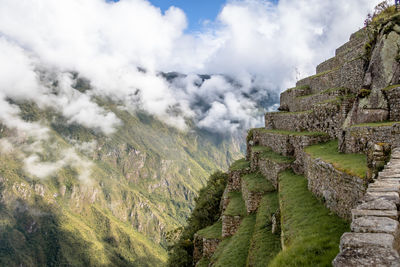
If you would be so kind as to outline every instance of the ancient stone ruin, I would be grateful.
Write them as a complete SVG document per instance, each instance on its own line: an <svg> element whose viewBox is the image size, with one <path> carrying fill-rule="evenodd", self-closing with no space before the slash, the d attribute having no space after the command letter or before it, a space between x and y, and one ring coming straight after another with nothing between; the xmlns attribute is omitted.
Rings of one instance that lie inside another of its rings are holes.
<svg viewBox="0 0 400 267"><path fill-rule="evenodd" d="M273 112L265 114L265 127L250 130L247 139L247 154L240 167L236 166L231 168L228 183L221 203L222 209L221 220L222 234L217 241L203 238L195 243L195 264L205 255L209 260L221 241L236 234L245 217L259 212L261 199L270 192L280 192L280 174L287 169L307 178L308 190L332 212L351 223L351 232L344 233L340 241L340 252L332 262L333 266L400 266L399 250L400 246L400 233L398 211L400 203L400 51L400 15L396 15L388 20L361 30L351 35L350 40L336 50L335 56L317 66L315 75L308 77L297 82L296 87L284 91L281 95L279 112ZM366 168L359 173L343 167L329 159L329 151L322 148L320 157L315 151L315 147L327 142L334 144L337 157L356 155L364 155ZM281 248L285 251L286 245L284 228L278 224L285 223L279 210L271 214L270 223L273 231L281 235ZM214 264L212 259L209 266Z"/></svg>

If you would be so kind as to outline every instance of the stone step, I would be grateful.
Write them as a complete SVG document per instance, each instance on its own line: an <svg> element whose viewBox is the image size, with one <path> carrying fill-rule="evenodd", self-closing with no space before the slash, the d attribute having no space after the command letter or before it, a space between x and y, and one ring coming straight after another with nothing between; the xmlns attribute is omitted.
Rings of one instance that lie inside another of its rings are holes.
<svg viewBox="0 0 400 267"><path fill-rule="evenodd" d="M334 267L370 267L375 266L400 267L400 258L397 252L393 249L374 247L376 246L368 246L360 248L352 248L341 251L333 261L332 263Z"/></svg>
<svg viewBox="0 0 400 267"><path fill-rule="evenodd" d="M399 186L375 186L373 187L368 187L367 192L397 192L398 194L399 190Z"/></svg>
<svg viewBox="0 0 400 267"><path fill-rule="evenodd" d="M352 219L353 221L358 218L363 217L369 216L380 217L385 217L390 218L396 220L398 220L398 211L396 210L366 210L356 209L352 209L351 214L352 212Z"/></svg>
<svg viewBox="0 0 400 267"><path fill-rule="evenodd" d="M365 201L358 205L357 208L357 209L366 210L397 210L397 207L394 202L383 199L378 198L370 201Z"/></svg>
<svg viewBox="0 0 400 267"><path fill-rule="evenodd" d="M366 201L369 201L377 199L384 199L392 202L397 205L400 205L400 198L398 193L396 192L367 192L364 197Z"/></svg>
<svg viewBox="0 0 400 267"><path fill-rule="evenodd" d="M382 233L393 234L391 235L396 236L398 235L399 227L399 222L396 220L384 217L364 216L366 217L360 217L353 220L351 224L351 228L352 232L361 233Z"/></svg>
<svg viewBox="0 0 400 267"><path fill-rule="evenodd" d="M340 251L347 249L353 248L372 247L377 247L391 249L395 246L395 240L394 236L390 234L380 233L344 233L341 238L340 243Z"/></svg>

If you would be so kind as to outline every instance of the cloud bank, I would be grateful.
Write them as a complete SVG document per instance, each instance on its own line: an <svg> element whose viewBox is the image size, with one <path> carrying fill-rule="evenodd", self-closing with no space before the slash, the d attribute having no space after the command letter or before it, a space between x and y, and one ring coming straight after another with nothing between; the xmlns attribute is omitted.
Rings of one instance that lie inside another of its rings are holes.
<svg viewBox="0 0 400 267"><path fill-rule="evenodd" d="M144 0L122 0L116 3L110 3L103 0L34 0L26 1L0 0L0 97L1 105L0 120L11 127L29 127L26 123L18 119L18 108L5 100L9 98L34 101L41 107L51 107L58 110L72 123L78 123L111 135L120 122L116 115L98 106L92 99L96 96L106 96L123 103L128 107L142 109L181 129L185 129L187 119L195 120L196 126L216 131L224 132L261 125L263 111L276 108L277 93L294 84L297 78L312 74L316 64L332 56L336 47L345 42L350 34L361 27L365 16L379 1L361 0L350 1L346 0L281 0L277 5L265 0L228 1L214 22L208 23L202 32L186 34L187 20L182 10L173 6L164 12ZM74 91L71 70L91 80L92 90L84 92ZM176 71L186 74L167 79L160 72ZM52 77L43 80L43 73L50 73ZM60 81L58 87L51 86L54 80ZM196 75L204 73L214 74L208 77Z"/></svg>

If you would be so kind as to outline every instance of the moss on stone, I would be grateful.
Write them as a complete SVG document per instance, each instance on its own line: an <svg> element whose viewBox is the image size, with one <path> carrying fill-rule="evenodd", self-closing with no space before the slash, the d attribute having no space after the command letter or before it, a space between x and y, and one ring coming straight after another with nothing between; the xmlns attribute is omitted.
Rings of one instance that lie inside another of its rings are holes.
<svg viewBox="0 0 400 267"><path fill-rule="evenodd" d="M389 91L393 89L398 88L400 87L400 84L394 84L396 85L391 85L381 90L384 91Z"/></svg>
<svg viewBox="0 0 400 267"><path fill-rule="evenodd" d="M313 137L322 136L329 136L325 133L321 132L302 132L292 131L280 130L272 129L274 130L264 129L260 129L262 132L276 134L283 135L300 136L315 136Z"/></svg>
<svg viewBox="0 0 400 267"><path fill-rule="evenodd" d="M247 187L250 192L263 192L263 193L276 191L275 190L275 189L271 182L270 182L260 173L253 173L242 176L242 181Z"/></svg>
<svg viewBox="0 0 400 267"><path fill-rule="evenodd" d="M242 196L241 192L232 192L228 194L229 202L229 203L224 213L224 215L233 216L245 216L247 211L246 210L245 203L242 197Z"/></svg>
<svg viewBox="0 0 400 267"><path fill-rule="evenodd" d="M290 163L294 161L294 159L290 157L283 156L273 151L271 148L262 146L255 146L251 148L253 152L260 152L260 156L261 158L265 158L273 161L277 163Z"/></svg>
<svg viewBox="0 0 400 267"><path fill-rule="evenodd" d="M300 85L302 86L298 86L291 88L287 89L286 92L289 92L293 90L300 90L298 89L302 90L306 90L310 89L310 86L308 85Z"/></svg>
<svg viewBox="0 0 400 267"><path fill-rule="evenodd" d="M393 126L395 124L400 124L400 122L398 121L386 121L384 122L380 122L364 123L350 126L353 128L360 127L376 127Z"/></svg>
<svg viewBox="0 0 400 267"><path fill-rule="evenodd" d="M222 223L223 222L219 221L214 224L210 226L200 230L196 233L200 236L210 239L222 239Z"/></svg>
<svg viewBox="0 0 400 267"><path fill-rule="evenodd" d="M332 164L334 168L345 173L362 178L366 178L366 174L368 170L367 165L367 160L366 155L362 154L346 154L338 152L338 140L334 140L329 142L315 145L307 147L304 151L308 154L313 158L319 158L328 163Z"/></svg>

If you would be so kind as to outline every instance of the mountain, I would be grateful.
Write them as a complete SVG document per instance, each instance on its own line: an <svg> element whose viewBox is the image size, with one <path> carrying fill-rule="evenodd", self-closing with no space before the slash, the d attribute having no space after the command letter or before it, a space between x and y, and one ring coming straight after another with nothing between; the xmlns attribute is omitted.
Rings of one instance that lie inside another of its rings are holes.
<svg viewBox="0 0 400 267"><path fill-rule="evenodd" d="M3 123L0 128L0 266L162 266L166 261L167 233L184 225L192 210L199 190L205 185L210 174L219 169L224 169L243 153L243 143L239 141L241 134L220 134L197 128L188 118L189 129L182 131L141 110L128 108L117 101L106 97L93 96L94 101L106 111L112 111L120 121L114 133L107 135L98 130L70 121L57 110L50 108L41 108L36 103L9 98L8 103L18 108L21 123L28 122L32 125L38 125L46 131L30 128L23 134ZM92 90L88 81L74 74L76 91L85 92ZM53 81L54 93L57 94L57 81Z"/></svg>

